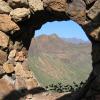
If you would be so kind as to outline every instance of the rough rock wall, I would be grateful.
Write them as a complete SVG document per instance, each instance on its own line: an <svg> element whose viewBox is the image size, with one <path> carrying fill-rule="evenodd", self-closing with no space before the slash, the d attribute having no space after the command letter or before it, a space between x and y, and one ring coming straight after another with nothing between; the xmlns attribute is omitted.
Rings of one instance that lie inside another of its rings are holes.
<svg viewBox="0 0 100 100"><path fill-rule="evenodd" d="M27 62L27 56L30 43L33 36L36 29L38 29L45 23L49 21L51 21L58 20L58 21L71 19L75 21L80 24L87 33L87 35L91 41L93 45L92 51L93 65L93 71L88 80L87 85L82 91L82 95L77 98L73 100L80 100L81 96L92 97L88 100L92 100L93 96L93 99L95 94L95 97L99 95L100 91L100 52L99 54L100 48L100 0L0 0L0 97L1 97L5 95L11 91L15 89L19 89L23 88L30 89L34 87L39 86L39 84L32 72L29 69ZM98 100L100 99L96 99L94 100Z"/></svg>

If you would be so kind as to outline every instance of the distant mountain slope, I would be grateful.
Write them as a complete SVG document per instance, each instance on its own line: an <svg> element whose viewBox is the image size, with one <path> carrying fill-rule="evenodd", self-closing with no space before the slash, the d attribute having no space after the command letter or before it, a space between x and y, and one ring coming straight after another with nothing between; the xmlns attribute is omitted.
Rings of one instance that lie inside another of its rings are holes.
<svg viewBox="0 0 100 100"><path fill-rule="evenodd" d="M61 38L54 34L52 35L43 35L39 36L36 38L32 40L32 43L29 52L29 60L31 68L35 74L41 84L46 85L53 83L61 82L71 84L73 81L78 82L82 81L83 80L87 79L88 76L91 70L91 54L90 56L91 48L91 44L83 41L80 43L76 41L78 39L75 39L75 43L71 41L72 42L64 41L66 40ZM74 39L73 40L74 42Z"/></svg>
<svg viewBox="0 0 100 100"><path fill-rule="evenodd" d="M74 38L63 38L64 41L76 44L83 44L81 43L85 44L83 43L87 44L85 43L89 44L89 41L84 41L80 39Z"/></svg>

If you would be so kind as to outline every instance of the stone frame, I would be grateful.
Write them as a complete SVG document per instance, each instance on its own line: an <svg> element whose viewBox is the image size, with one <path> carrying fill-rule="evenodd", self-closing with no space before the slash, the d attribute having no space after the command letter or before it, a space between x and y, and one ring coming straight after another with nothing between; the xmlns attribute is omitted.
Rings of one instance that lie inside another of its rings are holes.
<svg viewBox="0 0 100 100"><path fill-rule="evenodd" d="M5 0L1 0L0 3L0 54L0 82L4 81L8 88L8 92L13 90L16 89L24 88L29 89L39 86L39 84L33 73L29 70L27 63L27 59L28 51L31 41L32 37L34 36L35 30L39 29L44 23L54 21L60 21L67 20L71 19L80 24L85 31L87 36L90 40L92 44L92 54L91 52L93 65L93 70L87 82L86 86L83 87L79 94L76 98L74 96L74 100L80 100L81 98L88 97L86 98L91 97L89 100L99 95L100 91L100 52L99 54L100 48L100 21L99 17L100 17L99 9L100 1L98 0L89 0L92 1L88 4L87 5L86 0L72 0L71 2L67 2L67 0L33 0L29 0L25 2L24 0L15 1ZM10 87L8 86L8 82L12 86ZM1 6L5 4L5 7ZM10 78L10 81L6 80ZM1 86L2 88L2 84L0 84ZM100 99L95 99L98 100Z"/></svg>

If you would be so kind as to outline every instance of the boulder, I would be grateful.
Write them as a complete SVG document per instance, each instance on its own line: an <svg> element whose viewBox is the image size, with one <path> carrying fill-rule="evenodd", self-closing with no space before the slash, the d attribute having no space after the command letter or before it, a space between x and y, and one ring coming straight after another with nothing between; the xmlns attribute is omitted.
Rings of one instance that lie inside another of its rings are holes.
<svg viewBox="0 0 100 100"><path fill-rule="evenodd" d="M3 79L14 85L15 81L15 80L12 79L12 77L5 74L2 78Z"/></svg>
<svg viewBox="0 0 100 100"><path fill-rule="evenodd" d="M25 60L25 56L23 51L18 52L16 54L15 61L20 61L20 62Z"/></svg>
<svg viewBox="0 0 100 100"><path fill-rule="evenodd" d="M22 76L23 74L23 68L21 64L22 63L17 63L14 69L15 71L16 76Z"/></svg>
<svg viewBox="0 0 100 100"><path fill-rule="evenodd" d="M94 2L95 1L97 0L84 0L84 2L88 5Z"/></svg>
<svg viewBox="0 0 100 100"><path fill-rule="evenodd" d="M13 10L10 12L10 15L15 22L22 21L23 19L27 19L30 18L30 10L26 8L17 8Z"/></svg>
<svg viewBox="0 0 100 100"><path fill-rule="evenodd" d="M6 48L8 46L9 38L6 34L0 31L0 47Z"/></svg>
<svg viewBox="0 0 100 100"><path fill-rule="evenodd" d="M9 83L10 82L4 79L0 79L0 100L3 100L3 97L7 95L12 91L14 90L14 86L13 85Z"/></svg>
<svg viewBox="0 0 100 100"><path fill-rule="evenodd" d="M68 10L66 10L67 16L68 14L70 18L74 21L80 24L85 24L86 18L86 5L83 0L73 0L73 2L69 3L68 8Z"/></svg>
<svg viewBox="0 0 100 100"><path fill-rule="evenodd" d="M100 25L100 20L99 16L100 8L100 0L99 0L95 2L94 6L90 7L92 8L88 10L90 11L87 12L87 16L94 21ZM98 16L98 17L97 18L97 16Z"/></svg>
<svg viewBox="0 0 100 100"><path fill-rule="evenodd" d="M32 78L33 76L32 72L27 70L24 70L24 69L21 63L17 63L15 67L15 72L16 76L19 76L23 78Z"/></svg>
<svg viewBox="0 0 100 100"><path fill-rule="evenodd" d="M4 65L3 63L3 68L5 72L9 74L10 73L14 72L14 68L13 64L11 64L5 63Z"/></svg>
<svg viewBox="0 0 100 100"><path fill-rule="evenodd" d="M10 32L10 34L12 34L17 31L20 30L19 26L11 20L11 17L5 14L0 14L0 31L5 32L5 33Z"/></svg>
<svg viewBox="0 0 100 100"><path fill-rule="evenodd" d="M47 10L51 10L61 12L66 12L66 11L68 7L67 2L66 4L66 0L43 0L43 4L44 8L47 8Z"/></svg>
<svg viewBox="0 0 100 100"><path fill-rule="evenodd" d="M30 70L28 62L28 59L25 59L22 64L22 65L25 71L26 70Z"/></svg>
<svg viewBox="0 0 100 100"><path fill-rule="evenodd" d="M9 5L13 8L17 8L28 7L28 1L26 0L8 0Z"/></svg>
<svg viewBox="0 0 100 100"><path fill-rule="evenodd" d="M28 90L33 89L33 88L38 86L38 84L36 80L32 78L28 79L25 80L26 86Z"/></svg>
<svg viewBox="0 0 100 100"><path fill-rule="evenodd" d="M8 4L9 3L4 2L6 1L0 0L0 14L9 14L10 13L12 9Z"/></svg>
<svg viewBox="0 0 100 100"><path fill-rule="evenodd" d="M29 4L29 8L30 7L32 11L36 12L37 11L43 10L43 2L40 0L28 0Z"/></svg>
<svg viewBox="0 0 100 100"><path fill-rule="evenodd" d="M1 65L5 62L7 61L7 53L1 50L0 51L0 65Z"/></svg>
<svg viewBox="0 0 100 100"><path fill-rule="evenodd" d="M18 76L17 75L15 83L15 87L18 91L20 89L26 88L25 80L22 78Z"/></svg>
<svg viewBox="0 0 100 100"><path fill-rule="evenodd" d="M23 44L19 41L15 41L13 48L17 50L21 50L23 46Z"/></svg>
<svg viewBox="0 0 100 100"><path fill-rule="evenodd" d="M0 78L5 72L2 66L0 66Z"/></svg>
<svg viewBox="0 0 100 100"><path fill-rule="evenodd" d="M14 49L15 50L11 50L11 52L9 54L8 59L14 58L16 54L16 50Z"/></svg>

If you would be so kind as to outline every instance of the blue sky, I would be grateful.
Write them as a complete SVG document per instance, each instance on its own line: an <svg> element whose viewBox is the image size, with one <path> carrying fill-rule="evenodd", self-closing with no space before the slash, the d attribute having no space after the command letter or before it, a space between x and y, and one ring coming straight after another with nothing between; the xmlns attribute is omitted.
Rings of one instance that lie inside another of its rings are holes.
<svg viewBox="0 0 100 100"><path fill-rule="evenodd" d="M56 21L52 22L48 22L41 27L42 28L36 31L35 32L35 36L38 36L42 34L46 34L49 35L55 33L60 37L67 38L74 38L72 37L77 38L87 41L88 41L88 39L85 34L81 27L77 24L74 22L70 20L71 21L58 21L60 22Z"/></svg>

